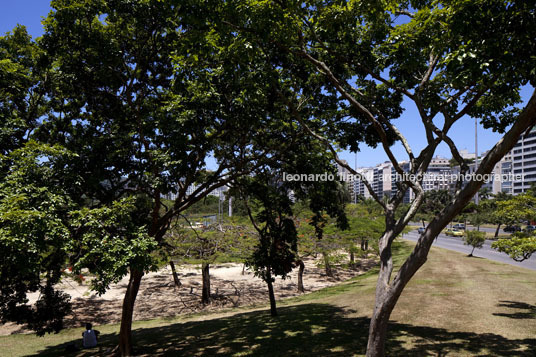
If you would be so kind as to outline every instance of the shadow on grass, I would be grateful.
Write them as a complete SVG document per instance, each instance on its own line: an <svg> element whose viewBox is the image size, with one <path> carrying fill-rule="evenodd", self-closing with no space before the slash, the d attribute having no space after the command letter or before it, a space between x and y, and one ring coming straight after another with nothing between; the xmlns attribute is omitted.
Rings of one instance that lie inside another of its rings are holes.
<svg viewBox="0 0 536 357"><path fill-rule="evenodd" d="M513 312L503 313L493 313L493 315L506 317L514 319L536 319L536 306L527 303L514 301L509 301L501 300L497 307L503 307L520 310L526 310L524 311Z"/></svg>
<svg viewBox="0 0 536 357"><path fill-rule="evenodd" d="M180 323L162 327L136 329L133 333L136 344L136 354L153 356L202 355L208 356L223 355L279 356L296 355L342 356L365 354L369 319L361 317L354 318L346 316L351 312L326 304L306 304L279 308L279 317L272 319L267 311L241 313L233 316L211 320ZM534 351L530 349L536 345L536 339L510 339L494 334L479 334L467 332L454 332L443 329L392 322L389 329L389 341L387 345L387 356L438 356L466 354L475 355L479 353L509 356L534 356ZM71 354L79 356L104 355L117 341L117 334L102 335L100 349L87 350ZM41 355L65 355L65 347L71 342L60 345L52 346L42 351Z"/></svg>

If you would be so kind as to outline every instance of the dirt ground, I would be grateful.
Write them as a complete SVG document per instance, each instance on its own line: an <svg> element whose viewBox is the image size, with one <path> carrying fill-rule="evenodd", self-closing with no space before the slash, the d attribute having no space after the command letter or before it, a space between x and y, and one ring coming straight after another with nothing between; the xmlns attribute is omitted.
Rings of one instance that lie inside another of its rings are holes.
<svg viewBox="0 0 536 357"><path fill-rule="evenodd" d="M201 271L199 266L178 266L177 272L182 285L179 289L175 287L170 267L146 274L143 278L136 302L134 316L134 320L144 320L161 317L170 317L204 311L216 311L221 309L268 302L267 285L247 269L242 275L243 268L242 264L221 264L210 267L212 302L208 305L201 304ZM90 290L86 282L80 284L69 278L64 279L58 288L72 296L73 311L65 320L65 327L81 327L87 322L92 322L94 326L119 322L121 315L121 304L128 281L128 276L112 286L105 294L100 296ZM368 259L361 260L359 266L353 269L334 268L335 278L326 276L323 268L319 268L313 259L306 260L303 281L306 293L337 284L354 276L362 274L376 264L371 255ZM300 294L297 290L297 279L298 269L294 269L286 280L277 278L274 287L276 299L281 299L296 296ZM30 332L15 324L8 323L0 326L0 335ZM30 302L37 300L38 295L29 295Z"/></svg>

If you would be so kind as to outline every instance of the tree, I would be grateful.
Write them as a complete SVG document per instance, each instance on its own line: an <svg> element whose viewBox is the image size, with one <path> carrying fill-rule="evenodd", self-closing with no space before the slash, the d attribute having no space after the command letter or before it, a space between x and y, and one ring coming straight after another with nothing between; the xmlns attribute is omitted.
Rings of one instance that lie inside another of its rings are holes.
<svg viewBox="0 0 536 357"><path fill-rule="evenodd" d="M464 244L472 246L472 250L470 254L468 256L472 257L475 248L482 248L486 238L486 236L485 232L482 232L473 230L471 231L466 231L465 234L464 240Z"/></svg>
<svg viewBox="0 0 536 357"><path fill-rule="evenodd" d="M0 321L12 321L25 324L39 335L49 332L58 332L63 326L63 317L70 312L69 296L55 289L54 285L61 279L62 269L67 258L67 251L65 247L70 235L70 214L76 208L61 189L62 173L55 165L61 156L70 155L59 147L50 147L29 141L20 148L14 150L8 155L0 155L0 163L7 172L0 181L0 246L2 253L0 264ZM34 307L28 305L27 293L40 292L39 298Z"/></svg>
<svg viewBox="0 0 536 357"><path fill-rule="evenodd" d="M288 124L288 114L271 87L271 78L265 78L264 62L250 60L254 56L262 56L259 50L233 42L233 34L216 34L203 28L204 5L174 1L90 1L56 0L51 3L53 10L44 22L45 33L39 43L49 80L40 82L51 107L32 133L32 137L42 142L65 147L74 156L61 161L67 171L64 190L76 205L85 207L77 217L77 228L70 237L73 262L78 269L87 268L96 276L95 287L104 289L111 283L128 273L129 279L123 303L118 349L123 356L134 354L131 330L133 310L143 274L155 266L151 254L163 246L165 234L176 217L214 190L268 162L275 161L289 148L298 129ZM105 217L113 212L114 219L127 225L128 229L114 228L114 222ZM106 234L92 234L91 229L99 224L104 224ZM178 196L169 207L163 200L163 196L170 193ZM211 156L215 161L214 169L207 170L206 161ZM116 249L101 250L114 240ZM197 183L192 193L188 190Z"/></svg>
<svg viewBox="0 0 536 357"><path fill-rule="evenodd" d="M276 183L271 180L271 174L261 176L259 172L253 179L242 179L239 185L243 199L255 199L259 205L255 213L248 207L248 212L251 222L257 231L259 240L251 258L247 261L247 265L254 269L255 276L259 277L267 284L270 303L271 316L277 316L277 310L273 284L276 276L280 276L284 279L291 271L296 260L295 253L297 249L297 233L292 216L292 202L289 197L289 193L283 185L277 187Z"/></svg>
<svg viewBox="0 0 536 357"><path fill-rule="evenodd" d="M535 39L531 29L535 24L532 6L523 2L498 1L405 2L354 2L348 3L309 1L305 2L227 2L219 16L221 26L270 53L277 53L274 69L285 81L279 90L295 119L313 137L324 142L340 165L359 176L351 167L338 158L333 142L356 151L360 141L372 145L379 141L395 170L402 178L398 183L398 191L386 202L374 192L371 186L361 177L373 197L385 211L385 231L379 242L381 262L376 292L376 302L370 325L367 356L384 356L389 317L407 283L425 262L433 240L450 221L463 209L484 183L477 175L490 173L494 166L514 145L520 136L533 126L536 119L536 93L523 108L520 103L519 88L529 83L533 87L536 82L533 56ZM463 185L459 179L453 199L430 223L411 254L393 278L392 243L414 216L424 199L424 193L419 176L425 173L438 145L445 143L460 166L462 175L469 169L449 133L455 123L466 117L477 118L484 127L503 132L504 136L482 159L473 179ZM416 104L427 141L421 153L414 153L408 141L391 120L401 115L403 98ZM409 173L402 169L391 148L393 141L400 142L410 163ZM410 188L416 196L403 215L396 220L395 213ZM327 102L336 103L335 110L327 111L322 107Z"/></svg>
<svg viewBox="0 0 536 357"><path fill-rule="evenodd" d="M512 196L502 191L494 195L493 199L482 202L484 209L486 213L486 217L489 222L497 225L496 232L495 230L494 238L498 237L501 225L504 223L503 219L497 213L497 206L498 202L504 201L509 199Z"/></svg>
<svg viewBox="0 0 536 357"><path fill-rule="evenodd" d="M166 242L171 249L170 256L177 257L184 261L201 264L202 280L202 287L201 302L205 305L209 304L211 299L210 276L210 266L219 257L224 254L229 252L236 238L232 229L224 228L216 224L209 225L200 229L192 227L190 222L186 219L186 223L182 229L174 229L167 237Z"/></svg>
<svg viewBox="0 0 536 357"><path fill-rule="evenodd" d="M61 278L63 265L67 255L64 244L69 234L69 212L77 208L61 188L65 175L60 162L72 154L60 147L43 145L29 139L30 135L38 125L40 117L48 112L49 108L44 92L44 85L47 81L47 68L42 65L43 52L27 33L23 26L16 26L12 32L0 37L0 244L2 255L0 266L0 322L12 321L25 324L39 335L60 330L63 325L63 318L70 310L68 296L54 289L54 285ZM39 292L40 296L34 307L28 305L27 293Z"/></svg>
<svg viewBox="0 0 536 357"><path fill-rule="evenodd" d="M426 226L424 221L426 220L431 221L436 215L440 214L445 207L452 202L452 196L449 191L445 190L434 190L425 192L423 202L415 216L420 217L422 221L424 227Z"/></svg>
<svg viewBox="0 0 536 357"><path fill-rule="evenodd" d="M516 223L522 220L532 220L536 219L536 198L531 192L515 196L509 199L497 202L497 207L496 216L504 222L508 224ZM536 252L536 238L533 232L518 232L507 238L501 238L492 244L492 248L496 249L507 254L516 261L522 261L530 258L533 253Z"/></svg>

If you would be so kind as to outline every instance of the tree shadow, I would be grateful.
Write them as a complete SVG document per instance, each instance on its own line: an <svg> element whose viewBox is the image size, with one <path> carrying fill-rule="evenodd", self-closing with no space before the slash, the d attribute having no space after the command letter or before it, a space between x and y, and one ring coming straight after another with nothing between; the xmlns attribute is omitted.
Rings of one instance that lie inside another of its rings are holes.
<svg viewBox="0 0 536 357"><path fill-rule="evenodd" d="M532 305L527 303L514 301L501 300L497 307L503 307L512 309L523 310L527 311L522 311L503 313L493 313L493 315L506 317L514 319L536 319L536 305Z"/></svg>
<svg viewBox="0 0 536 357"><path fill-rule="evenodd" d="M217 319L179 323L161 327L137 329L133 331L137 355L158 356L196 355L219 356L236 355L271 356L306 355L335 356L361 355L366 352L369 318L347 316L353 312L330 305L315 303L279 308L279 317L271 318L267 310L243 313ZM472 355L481 354L501 356L533 356L536 339L509 339L500 335L449 331L445 329L405 324L394 321L389 325L389 340L387 344L387 356L438 356L466 354ZM106 354L117 342L117 334L106 334L100 338L100 349L85 350L70 354L74 356L90 356ZM46 348L39 354L50 356L65 356L65 347L71 342Z"/></svg>

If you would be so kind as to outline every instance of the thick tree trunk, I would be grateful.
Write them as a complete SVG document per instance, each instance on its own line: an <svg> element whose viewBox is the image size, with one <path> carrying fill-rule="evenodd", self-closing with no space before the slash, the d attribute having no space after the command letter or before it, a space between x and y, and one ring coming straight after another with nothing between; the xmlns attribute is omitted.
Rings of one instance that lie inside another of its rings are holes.
<svg viewBox="0 0 536 357"><path fill-rule="evenodd" d="M175 266L174 262L170 260L170 262L169 263L171 268L174 281L175 287L179 288L183 285L178 277Z"/></svg>
<svg viewBox="0 0 536 357"><path fill-rule="evenodd" d="M272 279L271 274L269 270L271 268L268 268L267 277L266 282L268 286L268 290L270 303L270 308L271 316L275 317L277 314L276 302L274 292Z"/></svg>
<svg viewBox="0 0 536 357"><path fill-rule="evenodd" d="M202 266L202 303L206 305L210 302L211 293L210 292L210 280L209 263L203 263Z"/></svg>
<svg viewBox="0 0 536 357"><path fill-rule="evenodd" d="M143 275L143 271L131 270L129 281L123 302L122 311L121 323L119 335L119 349L121 356L134 356L133 348L133 344L131 328L132 324L134 307L137 295Z"/></svg>
<svg viewBox="0 0 536 357"><path fill-rule="evenodd" d="M300 258L297 262L299 266L298 277L298 292L302 293L306 292L304 291L303 280L303 275L305 267L304 263Z"/></svg>
<svg viewBox="0 0 536 357"><path fill-rule="evenodd" d="M334 277L333 272L331 266L329 262L328 254L327 254L324 252L322 252L323 257L325 266L325 271L326 275L330 277Z"/></svg>
<svg viewBox="0 0 536 357"><path fill-rule="evenodd" d="M403 228L404 224L397 225L394 221L394 206L386 210L386 230L379 243L380 257L381 262L379 275L377 284L375 305L370 325L366 357L385 357L385 344L387 333L387 326L390 315L395 306L397 301L405 286L422 265L426 262L427 256L434 239L441 231L467 204L483 184L478 181L469 181L466 186L459 191L453 203L444 208L441 213L433 219L419 239L413 251L400 268L394 279L390 281L392 271L391 242ZM512 127L504 136L488 153L482 161L476 174L489 174L495 165L506 153L512 149L521 134L536 122L536 91L534 91L529 102ZM409 215L406 219L412 219Z"/></svg>
<svg viewBox="0 0 536 357"><path fill-rule="evenodd" d="M494 236L496 238L497 238L500 230L501 223L500 222L497 226Z"/></svg>

